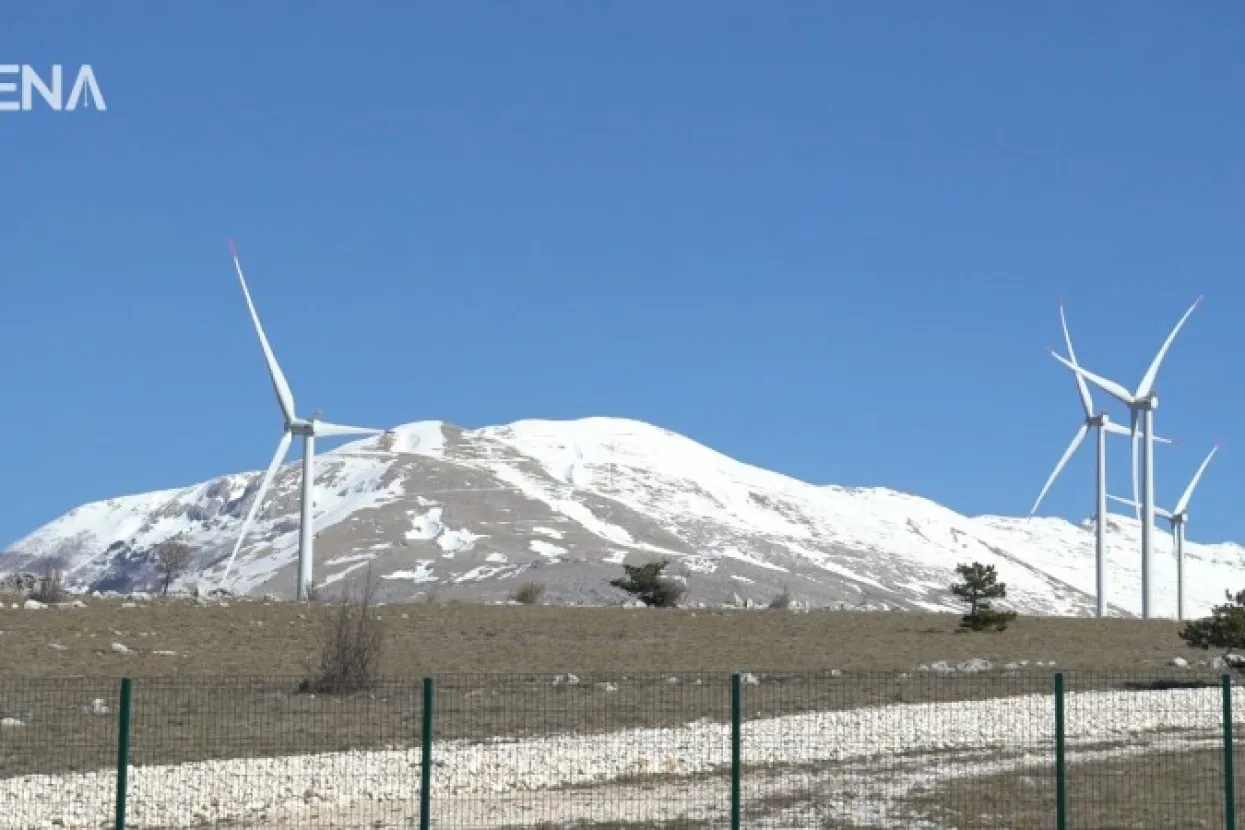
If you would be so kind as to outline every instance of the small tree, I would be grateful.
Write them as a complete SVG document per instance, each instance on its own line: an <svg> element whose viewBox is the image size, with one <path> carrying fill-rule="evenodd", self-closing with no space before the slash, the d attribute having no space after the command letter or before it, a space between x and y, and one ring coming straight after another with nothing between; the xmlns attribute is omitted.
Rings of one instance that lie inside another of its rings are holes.
<svg viewBox="0 0 1245 830"><path fill-rule="evenodd" d="M163 596L167 594L172 582L186 571L192 558L192 551L190 547L183 543L169 541L158 546L155 553L156 567L161 579L161 590Z"/></svg>
<svg viewBox="0 0 1245 830"><path fill-rule="evenodd" d="M978 562L957 565L956 570L962 581L949 586L951 593L969 605L969 612L961 618L960 628L966 630L981 631L991 628L1002 632L1016 616L1016 612L995 610L991 604L992 600L1006 598L1006 584L998 581L998 576L993 565L986 566Z"/></svg>
<svg viewBox="0 0 1245 830"><path fill-rule="evenodd" d="M1213 607L1211 616L1188 622L1179 635L1189 646L1206 650L1212 648L1223 649L1227 652L1238 650L1245 650L1245 589L1234 595L1225 590L1227 602ZM1229 661L1240 669L1242 660Z"/></svg>
<svg viewBox="0 0 1245 830"><path fill-rule="evenodd" d="M374 610L375 582L369 565L362 590L357 593L344 589L336 608L331 611L320 638L320 655L299 687L302 692L328 694L346 694L367 690L375 684L384 647L384 626Z"/></svg>
<svg viewBox="0 0 1245 830"><path fill-rule="evenodd" d="M30 598L42 603L49 604L62 602L68 599L68 593L64 587L63 577L64 565L64 560L58 557L53 557L44 561L40 574L31 593Z"/></svg>
<svg viewBox="0 0 1245 830"><path fill-rule="evenodd" d="M611 580L609 584L634 596L649 607L675 607L685 590L683 586L661 574L670 560L661 560L640 565L623 565L626 576Z"/></svg>
<svg viewBox="0 0 1245 830"><path fill-rule="evenodd" d="M781 592L773 597L768 604L768 610L786 610L790 609L792 603L792 599L788 589L784 587Z"/></svg>

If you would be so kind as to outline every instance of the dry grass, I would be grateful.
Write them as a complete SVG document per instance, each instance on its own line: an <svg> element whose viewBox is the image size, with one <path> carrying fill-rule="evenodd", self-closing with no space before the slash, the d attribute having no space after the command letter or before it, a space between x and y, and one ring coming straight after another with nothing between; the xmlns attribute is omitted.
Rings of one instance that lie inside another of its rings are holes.
<svg viewBox="0 0 1245 830"><path fill-rule="evenodd" d="M365 693L345 697L297 694L297 684L335 607L256 602L199 605L180 600L153 600L125 609L120 601L94 601L83 608L0 611L0 707L27 724L5 733L0 749L0 778L24 773L109 768L115 761L117 676L136 677L132 751L137 764L419 745L421 728L420 677L437 677L436 738L442 739L605 731L630 726L672 725L706 718L724 723L730 716L730 671L753 671L758 682L745 685L745 718L896 702L968 699L1051 691L1051 668L945 677L912 671L918 664L984 658L999 666L1010 661L1054 661L1067 672L1096 672L1096 679L1069 684L1124 687L1127 679L1191 674L1164 668L1171 656L1207 657L1184 646L1172 621L1022 618L1004 633L956 633L956 615L820 611L810 612L482 606L453 603L387 605L374 608L389 635L380 671L390 680ZM1171 786L1140 776L1140 759L1082 765L1071 783L1076 827L1166 827L1162 805L1177 803L1197 821L1209 762L1168 757L1161 767ZM912 801L915 810L942 811L956 827L1033 827L1053 824L1045 782L1030 792L1033 775L1012 774L948 781ZM1137 781L1148 781L1151 808L1133 810L1120 793ZM114 712L89 714L96 697ZM760 820L772 806L757 802L751 808ZM113 642L126 644L131 654L114 653Z"/></svg>
<svg viewBox="0 0 1245 830"><path fill-rule="evenodd" d="M1069 826L1115 830L1210 830L1224 827L1223 777L1221 752L1211 749L1187 752L1148 752L1127 757L1086 761L1070 757L1067 784ZM912 806L960 830L994 830L1004 827L1026 830L1052 827L1055 813L1055 791L1053 770L1029 768L1005 774L951 779L911 802ZM1236 771L1236 792L1245 794L1245 772ZM1238 822L1245 821L1245 809L1239 809Z"/></svg>
<svg viewBox="0 0 1245 830"><path fill-rule="evenodd" d="M759 613L754 611L486 606L457 603L378 605L391 638L381 674L401 678L478 672L523 673L805 671L837 668L852 671L902 672L938 660L956 662L977 657L997 662L1055 660L1062 669L1133 673L1162 666L1175 655L1203 659L1207 654L1189 649L1177 636L1179 625L1173 621L1097 620L1082 618L1021 618L1004 633L956 633L956 615L888 612L815 611L810 613ZM95 600L80 609L0 610L0 677L161 677L178 676L247 677L300 674L318 650L316 637L332 607L251 601L196 606L183 600L153 600L124 609L121 602ZM110 651L112 642L121 642L135 651L125 656ZM158 650L176 651L176 657L153 654Z"/></svg>

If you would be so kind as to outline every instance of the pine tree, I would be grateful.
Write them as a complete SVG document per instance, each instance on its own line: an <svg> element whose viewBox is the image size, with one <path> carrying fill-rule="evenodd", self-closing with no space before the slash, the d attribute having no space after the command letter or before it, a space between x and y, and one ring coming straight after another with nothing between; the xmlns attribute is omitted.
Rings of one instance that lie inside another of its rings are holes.
<svg viewBox="0 0 1245 830"><path fill-rule="evenodd" d="M1245 591L1240 591L1234 596L1229 592L1225 592L1227 602L1213 607L1211 616L1197 620L1189 621L1179 635L1189 646L1206 650L1213 648L1235 651L1245 650Z"/></svg>
<svg viewBox="0 0 1245 830"><path fill-rule="evenodd" d="M951 593L969 605L968 613L961 618L960 629L982 631L991 628L1002 632L1016 616L1016 612L995 610L990 601L1006 598L1006 584L998 581L998 576L994 566L975 562L970 565L961 563L955 568L962 581L948 586Z"/></svg>
<svg viewBox="0 0 1245 830"><path fill-rule="evenodd" d="M639 565L622 565L627 576L609 581L610 585L619 588L641 600L646 605L652 607L674 607L684 592L683 586L672 580L662 576L662 572L669 563L668 559Z"/></svg>

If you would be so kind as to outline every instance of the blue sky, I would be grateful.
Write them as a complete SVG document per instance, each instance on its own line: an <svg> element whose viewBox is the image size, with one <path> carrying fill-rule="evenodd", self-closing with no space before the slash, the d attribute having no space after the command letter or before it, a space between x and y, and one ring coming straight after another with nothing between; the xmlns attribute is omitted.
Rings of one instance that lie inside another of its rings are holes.
<svg viewBox="0 0 1245 830"><path fill-rule="evenodd" d="M5 325L0 326L0 541L11 540L83 502L264 467L280 432L280 419L229 260L225 240L236 236L260 312L302 408L340 422L385 426L430 418L477 426L530 417L629 416L661 424L741 459L816 482L886 486L927 496L965 513L1024 514L1080 420L1071 377L1043 351L1060 340L1056 302L1064 296L1078 353L1087 366L1134 386L1169 328L1197 294L1207 294L1160 373L1158 429L1184 443L1158 451L1159 503L1172 504L1213 440L1225 441L1193 504L1192 539L1245 539L1238 497L1245 482L1245 422L1241 420L1245 239L1245 11L1239 3L743 2L697 0L527 3L46 3L0 8L0 63L93 65L108 111L0 113L0 260ZM1042 510L1080 519L1092 509L1092 452L1085 448ZM1127 492L1127 441L1114 441L1113 490Z"/></svg>

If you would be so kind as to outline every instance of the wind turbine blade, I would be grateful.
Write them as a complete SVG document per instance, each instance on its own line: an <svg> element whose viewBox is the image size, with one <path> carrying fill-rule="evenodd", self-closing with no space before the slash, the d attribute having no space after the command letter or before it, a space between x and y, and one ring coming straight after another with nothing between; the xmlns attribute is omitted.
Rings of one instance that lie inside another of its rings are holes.
<svg viewBox="0 0 1245 830"><path fill-rule="evenodd" d="M1139 506L1135 501L1108 494L1107 498L1118 503L1139 508ZM1156 514L1162 518L1167 519L1171 518L1171 513L1156 505L1154 509Z"/></svg>
<svg viewBox="0 0 1245 830"><path fill-rule="evenodd" d="M1107 421L1104 426L1108 433L1117 435L1132 436L1132 431L1112 421ZM1173 444L1174 440L1155 435L1153 440L1157 443L1166 444Z"/></svg>
<svg viewBox="0 0 1245 830"><path fill-rule="evenodd" d="M272 480L277 470L283 461L289 449L293 439L293 433L285 430L279 442L276 451L265 473L245 518L220 582L222 587L229 576L236 556L240 549L253 521L257 514Z"/></svg>
<svg viewBox="0 0 1245 830"><path fill-rule="evenodd" d="M235 267L253 323L257 332L280 408L287 423L295 420L295 407L292 392L277 362L261 323L244 277L235 245L231 238L230 248Z"/></svg>
<svg viewBox="0 0 1245 830"><path fill-rule="evenodd" d="M1094 416L1092 400L1085 379L1078 373L1074 373L1079 395L1086 418ZM1061 301L1059 309L1061 322L1070 361L1073 365L1077 365L1077 360L1071 340L1064 311L1063 303Z"/></svg>
<svg viewBox="0 0 1245 830"><path fill-rule="evenodd" d="M1050 355L1066 366L1078 375L1082 377L1118 399L1126 405L1132 405L1135 399L1131 392L1119 384L1104 378L1083 368L1076 364L1068 361L1052 349L1048 349Z"/></svg>
<svg viewBox="0 0 1245 830"><path fill-rule="evenodd" d="M318 420L313 420L313 433L318 437L326 437L350 435L379 435L385 430L340 425Z"/></svg>
<svg viewBox="0 0 1245 830"><path fill-rule="evenodd" d="M1143 398L1150 393L1155 382L1160 365L1164 357L1182 326L1201 301L1203 297L1198 297L1181 318L1167 337L1143 378L1137 390L1136 397Z"/></svg>
<svg viewBox="0 0 1245 830"><path fill-rule="evenodd" d="M1043 487L1029 514L1030 516L1034 515L1045 495L1058 475L1086 437L1090 428L1088 423L1081 425L1078 429L1070 443Z"/></svg>
<svg viewBox="0 0 1245 830"><path fill-rule="evenodd" d="M1211 450L1198 469L1172 512L1176 515L1182 514L1186 509L1190 499L1201 477L1210 461L1219 448L1217 443Z"/></svg>

